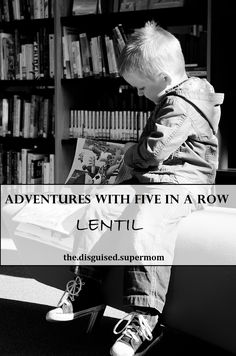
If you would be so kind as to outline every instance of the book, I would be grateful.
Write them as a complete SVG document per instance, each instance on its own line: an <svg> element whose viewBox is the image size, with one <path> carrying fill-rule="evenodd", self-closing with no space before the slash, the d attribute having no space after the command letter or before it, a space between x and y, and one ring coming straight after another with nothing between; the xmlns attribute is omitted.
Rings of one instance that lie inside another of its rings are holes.
<svg viewBox="0 0 236 356"><path fill-rule="evenodd" d="M71 234L75 226L76 220L82 209L86 208L86 204L61 204L59 201L55 203L52 198L53 194L53 190L48 192L44 191L43 195L49 200L47 204L35 204L32 202L27 203L13 218L13 221L19 223L16 230L41 237L40 231L45 233L45 238L50 237L55 237L55 232L62 234L66 237ZM71 189L68 187L67 189L63 188L60 192L61 195L65 195L71 194ZM83 192L83 188L81 188L79 192Z"/></svg>
<svg viewBox="0 0 236 356"><path fill-rule="evenodd" d="M71 72L72 78L82 78L83 76L82 66L81 57L80 44L79 40L75 40L77 41L72 41L71 47L72 57L72 70Z"/></svg>
<svg viewBox="0 0 236 356"><path fill-rule="evenodd" d="M184 6L184 0L150 0L149 3L149 9L169 8L174 7L180 7Z"/></svg>
<svg viewBox="0 0 236 356"><path fill-rule="evenodd" d="M125 149L125 145L122 143L116 143L82 138L78 138L77 142L75 154L71 169L67 178L66 184L116 184L116 179L123 160Z"/></svg>
<svg viewBox="0 0 236 356"><path fill-rule="evenodd" d="M3 146L4 145L0 144L0 184L3 184L4 182L4 153Z"/></svg>
<svg viewBox="0 0 236 356"><path fill-rule="evenodd" d="M121 3L120 7L120 11L133 11L144 10L148 9L149 0L123 0Z"/></svg>
<svg viewBox="0 0 236 356"><path fill-rule="evenodd" d="M29 138L30 136L30 121L31 105L31 101L24 101L23 120L23 125L22 136L25 138Z"/></svg>
<svg viewBox="0 0 236 356"><path fill-rule="evenodd" d="M120 2L119 0L114 0L113 5L113 12L119 12Z"/></svg>
<svg viewBox="0 0 236 356"><path fill-rule="evenodd" d="M41 153L32 152L28 152L27 157L27 173L28 171L27 180L27 184L43 184L43 165L45 157L45 154Z"/></svg>
<svg viewBox="0 0 236 356"><path fill-rule="evenodd" d="M33 224L25 223L19 223L16 228L15 233L15 235L19 236L40 242L54 247L61 248L64 250L71 251L73 246L73 236L60 233L60 232L55 231L39 226Z"/></svg>
<svg viewBox="0 0 236 356"><path fill-rule="evenodd" d="M54 78L55 72L54 64L55 62L55 58L54 54L55 48L55 43L54 34L49 34L49 74L50 78Z"/></svg>
<svg viewBox="0 0 236 356"><path fill-rule="evenodd" d="M125 45L125 42L123 37L118 26L117 25L114 29L113 27L113 35L115 36L113 36L117 44L117 47L119 51L119 55L123 49Z"/></svg>
<svg viewBox="0 0 236 356"><path fill-rule="evenodd" d="M43 137L46 138L48 137L49 131L49 127L50 109L50 99L45 97L43 101Z"/></svg>
<svg viewBox="0 0 236 356"><path fill-rule="evenodd" d="M8 133L8 129L9 111L9 104L7 99L5 98L3 98L2 101L2 112L1 110L2 116L2 120L1 124L2 124L1 136L5 137Z"/></svg>
<svg viewBox="0 0 236 356"><path fill-rule="evenodd" d="M18 95L14 95L13 98L13 136L15 137L19 137L20 135L20 125L21 107L21 100Z"/></svg>
<svg viewBox="0 0 236 356"><path fill-rule="evenodd" d="M2 32L0 34L0 80L9 80L14 79L14 49L13 38L11 34Z"/></svg>
<svg viewBox="0 0 236 356"><path fill-rule="evenodd" d="M50 155L49 153L49 182L50 184L54 184L55 182L55 155L51 153Z"/></svg>
<svg viewBox="0 0 236 356"><path fill-rule="evenodd" d="M29 137L32 138L37 137L37 120L38 122L37 113L37 109L38 99L34 93L31 97L31 106L30 115L29 132Z"/></svg>
<svg viewBox="0 0 236 356"><path fill-rule="evenodd" d="M92 37L90 41L91 55L92 59L93 75L97 76L102 74L102 64L101 57L100 48L98 45L98 38L96 37Z"/></svg>
<svg viewBox="0 0 236 356"><path fill-rule="evenodd" d="M72 13L72 15L81 15L96 14L97 12L97 0L73 0Z"/></svg>
<svg viewBox="0 0 236 356"><path fill-rule="evenodd" d="M124 0L122 0L121 4L120 5L120 12L133 11L135 10L134 1Z"/></svg>
<svg viewBox="0 0 236 356"><path fill-rule="evenodd" d="M9 4L8 0L3 0L2 3L3 1L2 7L3 11L3 15L4 19L6 22L10 21L10 17Z"/></svg>
<svg viewBox="0 0 236 356"><path fill-rule="evenodd" d="M43 164L43 184L50 184L50 163L45 157Z"/></svg>
<svg viewBox="0 0 236 356"><path fill-rule="evenodd" d="M90 76L92 73L91 68L92 60L90 46L88 38L86 33L80 33L79 36L81 48L81 52L82 68L83 76Z"/></svg>
<svg viewBox="0 0 236 356"><path fill-rule="evenodd" d="M145 10L148 9L149 0L134 0L135 7L135 11L141 10Z"/></svg>
<svg viewBox="0 0 236 356"><path fill-rule="evenodd" d="M21 184L27 184L27 174L28 170L27 159L28 152L31 150L27 148L22 148L21 151Z"/></svg>

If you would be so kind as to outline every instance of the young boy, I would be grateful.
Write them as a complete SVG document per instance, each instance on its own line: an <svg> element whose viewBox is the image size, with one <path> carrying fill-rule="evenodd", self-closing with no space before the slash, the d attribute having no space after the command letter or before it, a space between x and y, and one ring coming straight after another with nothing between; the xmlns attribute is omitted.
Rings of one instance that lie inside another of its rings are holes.
<svg viewBox="0 0 236 356"><path fill-rule="evenodd" d="M158 185L150 187L159 192L168 192L171 186L166 184L213 184L218 163L218 147L216 134L220 117L220 105L223 101L223 95L214 93L214 89L205 79L193 78L188 78L185 71L185 63L179 41L171 34L152 22L148 22L143 28L136 30L129 40L122 52L119 61L119 67L120 73L129 84L137 89L138 95L142 95L154 102L156 106L144 129L139 142L128 147L124 159L125 164L131 169L135 182ZM144 355L159 337L159 321L165 302L171 271L170 266L141 266L125 267L124 290L124 304L132 310L129 320L126 325L120 332L121 334L111 349L111 356L123 356ZM143 253L162 246L173 261L175 243L179 221L190 213L191 207L182 205L177 209L170 205L161 204L158 208L156 219L150 219L151 209L148 204L141 204L138 214L138 219L147 227L145 237L142 231L135 231L134 243L137 254ZM58 308L48 313L48 320L56 320L58 313L67 318L68 309L65 305L69 306L69 318L76 317L76 311L88 306L83 301L79 305L80 295L76 303L67 291L60 303ZM178 186L179 192L184 191L186 187ZM114 214L120 214L119 208ZM113 332L117 333L118 325ZM191 192L190 185L187 190ZM89 211L90 216L95 216Z"/></svg>

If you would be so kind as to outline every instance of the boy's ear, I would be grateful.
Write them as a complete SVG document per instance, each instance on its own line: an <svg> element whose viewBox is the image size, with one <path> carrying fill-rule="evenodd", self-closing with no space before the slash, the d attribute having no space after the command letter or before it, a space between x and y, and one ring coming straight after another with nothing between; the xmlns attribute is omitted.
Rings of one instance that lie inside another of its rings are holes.
<svg viewBox="0 0 236 356"><path fill-rule="evenodd" d="M162 73L162 78L166 85L170 85L171 83L171 77L166 73Z"/></svg>

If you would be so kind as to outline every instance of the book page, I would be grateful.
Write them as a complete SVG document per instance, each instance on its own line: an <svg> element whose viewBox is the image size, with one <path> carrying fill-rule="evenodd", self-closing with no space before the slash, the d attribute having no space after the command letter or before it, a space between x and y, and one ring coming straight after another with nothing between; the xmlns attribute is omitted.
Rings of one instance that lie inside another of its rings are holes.
<svg viewBox="0 0 236 356"><path fill-rule="evenodd" d="M123 163L123 159L125 150L125 144L121 143L117 143L94 140L92 139L78 138L77 140L76 149L71 169L67 178L66 184L117 184L116 178ZM120 177L118 182L121 182Z"/></svg>

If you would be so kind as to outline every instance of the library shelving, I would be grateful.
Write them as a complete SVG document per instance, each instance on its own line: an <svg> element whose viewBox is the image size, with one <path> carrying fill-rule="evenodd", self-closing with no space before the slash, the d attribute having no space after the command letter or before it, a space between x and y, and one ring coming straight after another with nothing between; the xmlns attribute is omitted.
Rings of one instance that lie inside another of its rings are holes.
<svg viewBox="0 0 236 356"><path fill-rule="evenodd" d="M79 77L77 72L70 77L65 75L63 37L67 32L63 29L73 29L72 35L86 34L88 39L108 36L113 39L113 29L121 24L127 36L135 28L143 26L147 20L154 20L163 27L173 32L181 41L188 66L189 75L193 74L205 77L215 86L216 91L225 93L225 101L222 109L221 128L221 163L219 173L221 178L220 182L227 182L227 177L233 177L236 161L233 152L233 143L234 145L232 110L235 99L233 57L229 55L229 49L233 42L233 15L230 9L230 0L226 0L224 7L220 0L185 0L182 7L134 11L71 16L72 5L71 1L56 0L53 4L53 18L41 19L28 19L8 21L1 21L0 28L3 31L21 32L26 30L33 33L43 29L54 35L53 68L53 75L38 79L8 80L0 80L1 92L10 95L18 94L26 92L38 94L51 92L54 96L55 136L45 139L39 137L31 140L37 140L32 144L47 147L49 153L55 153L55 182L63 185L69 172L74 155L76 139L70 137L70 122L71 110L82 110L94 112L133 111L149 112L153 109L152 104L143 98L138 97L134 89L130 88L124 80L115 73L100 72L90 73ZM0 138L0 141L8 141L8 138ZM11 138L9 142L14 142L15 138ZM19 146L21 141L17 138ZM45 144L46 140L50 144ZM25 138L27 142L31 141Z"/></svg>
<svg viewBox="0 0 236 356"><path fill-rule="evenodd" d="M54 22L51 11L48 14L48 5L51 1L40 2L46 6L39 14L40 8L30 9L21 7L27 3L20 0L16 1L18 8L11 8L12 2L5 0L0 5L0 123L0 184L39 183L49 183L50 174L50 183L54 183L54 156L55 152L54 123L54 96L55 92L54 71Z"/></svg>

